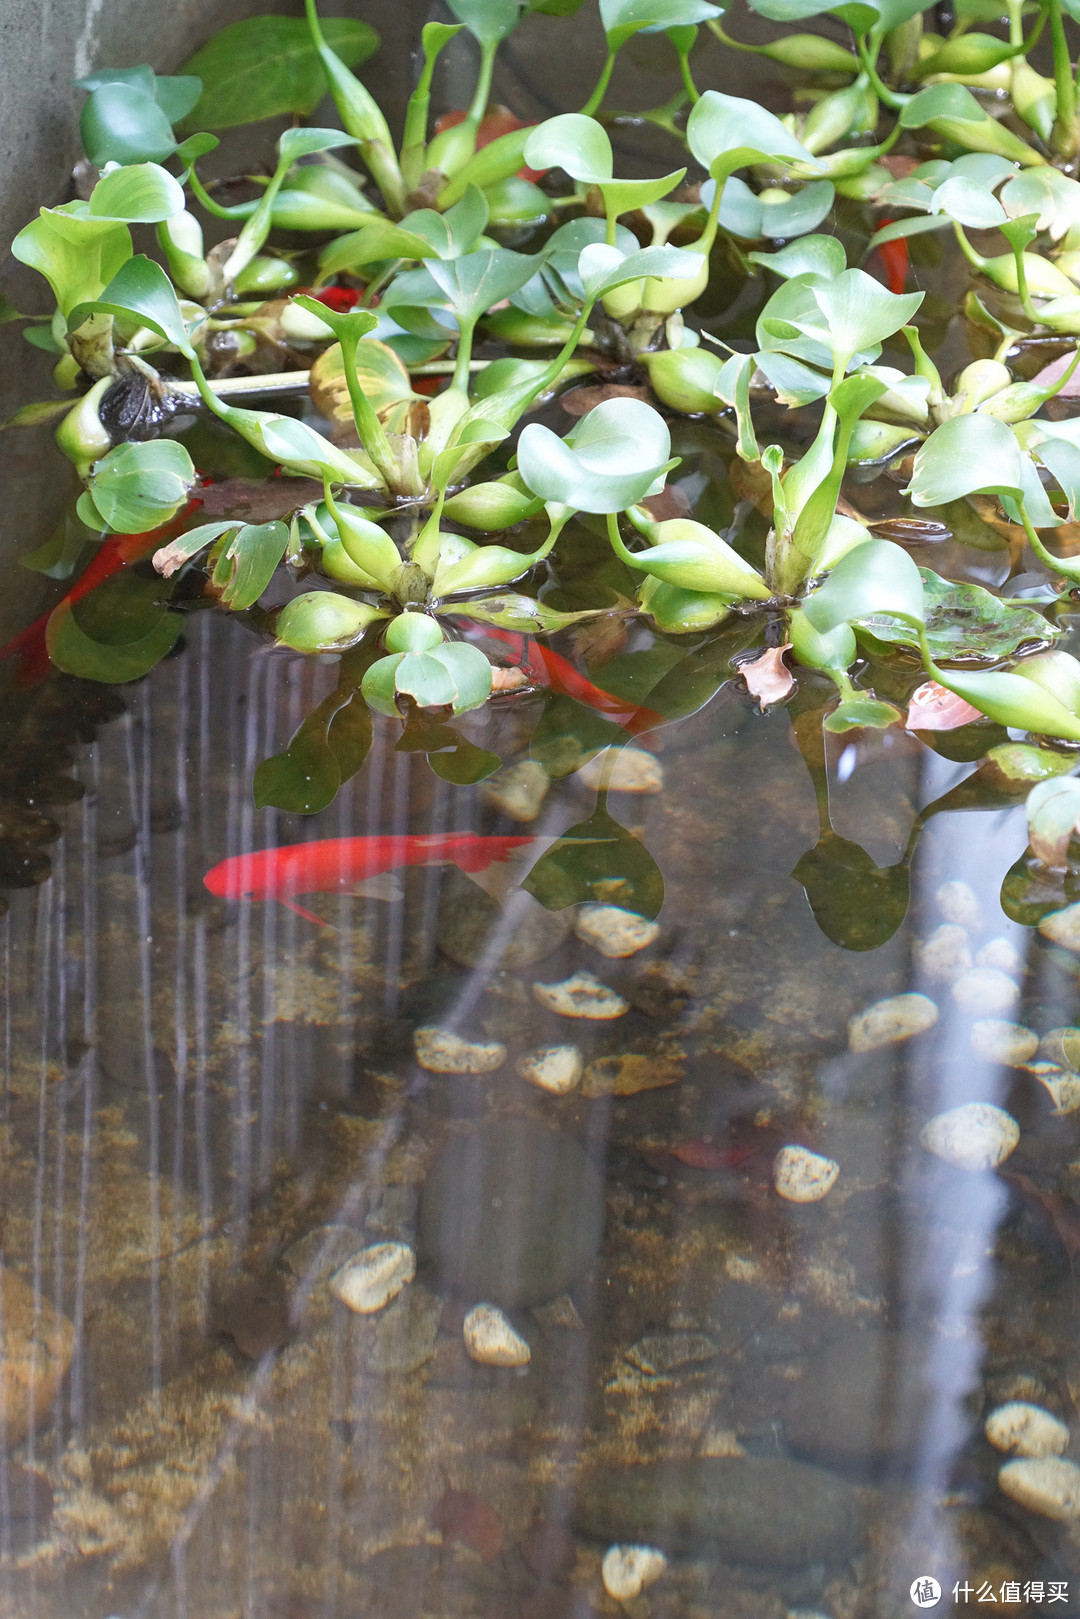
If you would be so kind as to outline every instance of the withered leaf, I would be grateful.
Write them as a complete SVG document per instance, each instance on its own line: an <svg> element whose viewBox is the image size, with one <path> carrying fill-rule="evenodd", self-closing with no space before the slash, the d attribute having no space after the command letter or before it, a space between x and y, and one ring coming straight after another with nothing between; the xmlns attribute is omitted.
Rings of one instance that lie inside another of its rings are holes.
<svg viewBox="0 0 1080 1619"><path fill-rule="evenodd" d="M789 643L781 647L765 649L757 658L740 664L737 671L744 680L751 694L756 697L763 707L782 700L791 693L795 685L794 677L783 661L783 653L788 649Z"/></svg>
<svg viewBox="0 0 1080 1619"><path fill-rule="evenodd" d="M979 710L937 682L929 680L920 685L910 697L906 726L909 731L945 731L955 729L983 717Z"/></svg>

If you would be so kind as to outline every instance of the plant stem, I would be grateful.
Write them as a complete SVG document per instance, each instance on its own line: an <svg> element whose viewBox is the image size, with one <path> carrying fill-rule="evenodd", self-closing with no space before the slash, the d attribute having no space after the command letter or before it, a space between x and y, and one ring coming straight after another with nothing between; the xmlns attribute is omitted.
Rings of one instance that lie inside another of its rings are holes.
<svg viewBox="0 0 1080 1619"><path fill-rule="evenodd" d="M612 75L616 54L613 50L609 50L607 58L599 79L592 94L581 110L584 115L593 117L601 105L607 90Z"/></svg>
<svg viewBox="0 0 1080 1619"><path fill-rule="evenodd" d="M913 97L894 91L884 84L877 72L875 57L880 46L881 30L874 28L869 35L858 33L855 37L856 47L864 69L868 75L871 85L882 104L894 110L902 109ZM867 40L874 43L874 51L872 56Z"/></svg>
<svg viewBox="0 0 1080 1619"><path fill-rule="evenodd" d="M459 319L459 334L457 352L451 384L451 388L458 388L467 394L471 370L471 355L476 321L462 325Z"/></svg>
<svg viewBox="0 0 1080 1619"><path fill-rule="evenodd" d="M1065 32L1061 0L1047 0L1052 40L1057 108L1051 136L1051 146L1060 157L1070 158L1075 155L1078 143L1077 120L1077 92L1072 69L1068 42Z"/></svg>

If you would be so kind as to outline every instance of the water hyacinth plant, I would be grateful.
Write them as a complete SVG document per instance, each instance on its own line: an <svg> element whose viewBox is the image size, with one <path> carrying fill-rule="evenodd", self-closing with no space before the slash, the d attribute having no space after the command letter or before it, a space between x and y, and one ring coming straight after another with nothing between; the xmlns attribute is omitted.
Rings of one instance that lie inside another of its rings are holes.
<svg viewBox="0 0 1080 1619"><path fill-rule="evenodd" d="M1044 746L1080 742L1080 683L1056 611L1080 579L1069 536L1080 499L1080 435L1067 415L1080 337L1080 184L1066 170L1078 145L1069 15L1055 0L986 32L966 9L946 38L916 0L876 0L836 9L802 0L758 0L764 34L750 41L706 0L600 0L597 82L585 102L531 126L490 103L500 46L525 17L558 49L589 14L570 0L449 0L454 22L426 25L413 90L398 130L356 71L378 45L365 23L321 18L310 0L303 19L255 18L222 30L172 79L141 66L86 78L81 132L92 182L81 199L41 210L12 246L51 289L52 307L25 320L27 339L54 354L57 398L25 407L16 426L56 418L56 443L80 476L79 543L49 568L74 572L85 544L124 540L155 561L150 593L123 600L124 637L112 643L61 602L48 638L56 665L95 678L136 679L172 646L185 608L202 599L239 614L287 653L340 657L358 705L439 732L438 768L475 780L499 762L446 725L502 692L561 682L547 700L593 710L585 755L619 730L678 719L766 655L782 689L822 681L829 731L898 726L920 681ZM671 649L669 669L646 705L586 677L543 639L607 616ZM648 116L671 155L652 175L620 178L619 120L604 111L619 87L619 54L634 39L668 59L680 89ZM279 474L280 500L265 520L198 515L208 478L187 445L193 412L212 421L256 475ZM902 542L935 523L961 548L997 550L1041 580L1024 604L915 564ZM971 272L962 307L972 355L949 377L932 357L942 302L908 282L944 236ZM295 119L244 193L207 177L222 129L286 113ZM798 105L779 115L708 80L746 50L804 73ZM440 61L449 50L471 52L477 73L466 109L439 105ZM683 457L706 441L734 491L686 503L702 480ZM255 790L312 807L279 760ZM887 520L867 516L859 490L876 479L894 490ZM851 32L845 44L807 30L805 20L832 11ZM307 123L327 89L342 127ZM135 251L133 226L155 230L158 257ZM1043 23L1052 77L1030 63ZM1041 343L1054 365L1031 365L1027 352Z"/></svg>

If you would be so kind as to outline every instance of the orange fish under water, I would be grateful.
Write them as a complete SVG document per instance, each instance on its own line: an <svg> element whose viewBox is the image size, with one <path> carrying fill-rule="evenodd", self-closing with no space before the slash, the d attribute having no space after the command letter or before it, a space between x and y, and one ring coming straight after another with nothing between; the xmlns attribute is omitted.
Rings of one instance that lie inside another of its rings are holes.
<svg viewBox="0 0 1080 1619"><path fill-rule="evenodd" d="M514 851L537 842L532 836L482 836L471 833L435 834L389 834L313 841L244 854L223 860L206 873L204 884L218 898L276 900L308 920L325 927L324 920L295 902L296 895L347 890L365 881L401 867L454 864L469 874L485 870L495 862L506 861Z"/></svg>

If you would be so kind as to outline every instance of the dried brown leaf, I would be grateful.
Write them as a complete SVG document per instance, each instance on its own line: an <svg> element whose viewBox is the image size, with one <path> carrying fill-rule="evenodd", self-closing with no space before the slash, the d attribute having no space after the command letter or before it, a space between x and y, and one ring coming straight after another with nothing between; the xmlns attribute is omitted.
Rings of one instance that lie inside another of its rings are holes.
<svg viewBox="0 0 1080 1619"><path fill-rule="evenodd" d="M782 700L790 694L795 685L794 677L783 661L783 654L790 644L781 647L768 648L756 658L740 664L737 672L744 680L751 694L756 697L763 707Z"/></svg>
<svg viewBox="0 0 1080 1619"><path fill-rule="evenodd" d="M641 400L649 400L650 390L642 385L609 383L575 388L561 395L559 402L563 411L573 417L582 417L600 404L614 398L631 398Z"/></svg>
<svg viewBox="0 0 1080 1619"><path fill-rule="evenodd" d="M905 727L912 731L945 731L955 729L983 717L979 710L935 681L930 680L919 686L911 696Z"/></svg>

